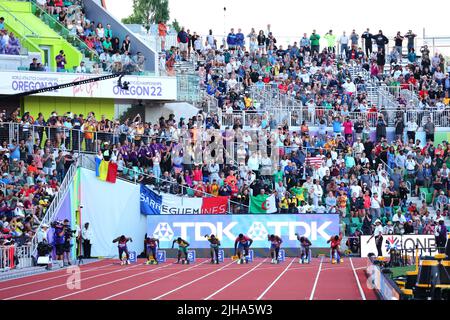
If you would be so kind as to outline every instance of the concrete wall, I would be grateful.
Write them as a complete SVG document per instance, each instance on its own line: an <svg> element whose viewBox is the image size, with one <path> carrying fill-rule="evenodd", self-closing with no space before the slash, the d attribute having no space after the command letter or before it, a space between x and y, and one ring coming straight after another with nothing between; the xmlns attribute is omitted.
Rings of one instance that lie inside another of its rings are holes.
<svg viewBox="0 0 450 320"><path fill-rule="evenodd" d="M199 109L188 103L181 102L179 103L152 104L146 104L145 111L145 121L153 123L157 122L162 115L167 119L172 112L176 117L178 121L180 117L189 118L197 114Z"/></svg>

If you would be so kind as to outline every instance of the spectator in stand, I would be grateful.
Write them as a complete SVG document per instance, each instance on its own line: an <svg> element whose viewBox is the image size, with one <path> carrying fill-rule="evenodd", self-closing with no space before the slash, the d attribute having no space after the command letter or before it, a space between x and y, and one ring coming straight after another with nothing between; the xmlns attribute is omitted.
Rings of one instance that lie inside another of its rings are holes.
<svg viewBox="0 0 450 320"><path fill-rule="evenodd" d="M161 51L164 52L165 50L165 45L167 33L167 27L164 21L159 21L158 26L158 34L160 39L161 45Z"/></svg>
<svg viewBox="0 0 450 320"><path fill-rule="evenodd" d="M112 45L111 40L110 38L105 38L107 39L104 39L102 43L103 51L109 54L113 53L113 49Z"/></svg>
<svg viewBox="0 0 450 320"><path fill-rule="evenodd" d="M127 52L131 52L131 42L130 37L128 34L123 41L121 51L122 53Z"/></svg>
<svg viewBox="0 0 450 320"><path fill-rule="evenodd" d="M314 52L319 53L320 51L320 35L316 34L316 30L313 30L313 31L309 39L311 44L311 54L314 54Z"/></svg>
<svg viewBox="0 0 450 320"><path fill-rule="evenodd" d="M67 71L65 69L66 61L65 54L63 50L60 50L59 54L55 57L57 68L57 72L63 72Z"/></svg>
<svg viewBox="0 0 450 320"><path fill-rule="evenodd" d="M188 35L185 30L183 26L177 36L177 42L178 40L180 50L182 57L183 60L186 61L187 55L189 38Z"/></svg>
<svg viewBox="0 0 450 320"><path fill-rule="evenodd" d="M104 37L107 38L113 39L113 32L111 28L111 25L109 24L107 24L106 29L104 31Z"/></svg>
<svg viewBox="0 0 450 320"><path fill-rule="evenodd" d="M404 37L407 38L408 41L407 46L408 52L412 52L410 51L415 50L415 47L414 40L417 35L412 32L412 30L409 30L408 33L406 33Z"/></svg>
<svg viewBox="0 0 450 320"><path fill-rule="evenodd" d="M96 35L99 39L104 39L105 37L105 30L102 24L103 23L99 23L98 22L97 27L95 31Z"/></svg>
<svg viewBox="0 0 450 320"><path fill-rule="evenodd" d="M32 61L32 63L30 63L29 70L30 71L38 71L38 65L37 58L33 58Z"/></svg>
<svg viewBox="0 0 450 320"><path fill-rule="evenodd" d="M21 48L19 40L15 37L13 33L11 32L9 36L9 40L7 44L5 49L5 53L11 55L19 55L20 53Z"/></svg>
<svg viewBox="0 0 450 320"><path fill-rule="evenodd" d="M86 73L86 71L85 62L83 61L81 61L79 66L76 69L76 73Z"/></svg>
<svg viewBox="0 0 450 320"><path fill-rule="evenodd" d="M4 30L5 28L5 21L4 17L0 17L0 30Z"/></svg>

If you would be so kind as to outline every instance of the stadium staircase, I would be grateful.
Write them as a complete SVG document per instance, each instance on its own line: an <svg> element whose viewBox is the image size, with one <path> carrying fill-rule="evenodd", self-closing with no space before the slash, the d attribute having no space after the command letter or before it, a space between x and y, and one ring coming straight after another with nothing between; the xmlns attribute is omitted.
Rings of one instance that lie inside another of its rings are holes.
<svg viewBox="0 0 450 320"><path fill-rule="evenodd" d="M67 57L67 65L69 68L76 68L82 58L81 52L74 46L47 25L33 13L33 2L8 0L0 0L0 15L5 17L6 28L16 34L21 42L22 47L24 47L30 52L38 52L42 57L42 62L44 62L44 52L41 46L50 47L50 55L48 63L54 65L54 57L58 54L59 50L64 49ZM23 67L19 69L27 70L29 67Z"/></svg>
<svg viewBox="0 0 450 320"><path fill-rule="evenodd" d="M63 181L60 186L59 190L52 201L39 225L39 230L43 224L50 225L55 219L62 205L65 198L69 191L75 176L78 168L80 164L80 160L78 158L77 161L72 164L65 176ZM37 252L37 246L38 244L36 235L32 238L31 245L31 253L34 257Z"/></svg>
<svg viewBox="0 0 450 320"><path fill-rule="evenodd" d="M99 62L99 57L98 53L94 50L89 48L82 39L75 35L71 35L69 30L62 24L58 21L58 15L51 15L37 5L35 0L30 0L31 5L32 13L49 27L57 33L79 51L83 54L83 60L88 73L89 73L94 63Z"/></svg>

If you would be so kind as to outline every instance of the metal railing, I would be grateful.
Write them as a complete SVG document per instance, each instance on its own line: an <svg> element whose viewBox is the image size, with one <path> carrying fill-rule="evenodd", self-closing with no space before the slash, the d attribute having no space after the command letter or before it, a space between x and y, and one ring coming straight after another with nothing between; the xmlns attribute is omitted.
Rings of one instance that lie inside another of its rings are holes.
<svg viewBox="0 0 450 320"><path fill-rule="evenodd" d="M5 246L0 246L0 271L3 272L8 271L12 269L18 269L25 268L33 266L33 260L31 252L31 245L24 245L20 246L12 245L7 245Z"/></svg>
<svg viewBox="0 0 450 320"><path fill-rule="evenodd" d="M79 163L78 158L75 163L73 163L67 172L60 186L58 191L52 200L52 201L40 223L38 230L45 224L49 225L55 219L58 212L61 207L66 195L70 189L70 186L76 173ZM31 255L35 255L37 251L38 241L36 233L31 240Z"/></svg>

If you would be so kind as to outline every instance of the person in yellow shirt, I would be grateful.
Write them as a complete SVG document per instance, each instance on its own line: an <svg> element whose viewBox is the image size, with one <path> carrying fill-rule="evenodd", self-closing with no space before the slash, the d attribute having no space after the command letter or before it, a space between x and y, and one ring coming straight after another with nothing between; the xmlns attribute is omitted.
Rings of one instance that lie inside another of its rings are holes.
<svg viewBox="0 0 450 320"><path fill-rule="evenodd" d="M347 202L348 198L344 191L341 191L341 192L337 199L338 205L338 207L341 212L343 217L347 216L346 215L347 209L346 211L347 206Z"/></svg>
<svg viewBox="0 0 450 320"><path fill-rule="evenodd" d="M96 130L93 120L90 120L84 128L84 136L86 143L86 151L90 152L94 151L94 143L93 145L94 138L94 134Z"/></svg>
<svg viewBox="0 0 450 320"><path fill-rule="evenodd" d="M217 179L214 179L210 187L210 193L215 196L218 196L219 194L219 186L216 180Z"/></svg>
<svg viewBox="0 0 450 320"><path fill-rule="evenodd" d="M244 104L246 109L251 108L253 104L253 100L250 98L250 94L248 93L246 93L244 99Z"/></svg>
<svg viewBox="0 0 450 320"><path fill-rule="evenodd" d="M279 204L281 211L281 213L288 213L289 207L289 199L286 193L285 194L281 199Z"/></svg>

